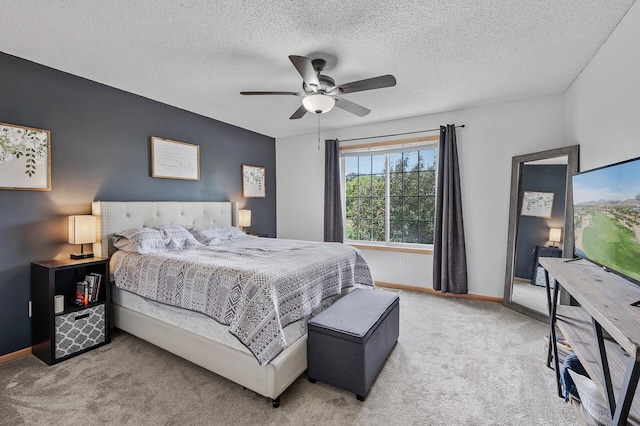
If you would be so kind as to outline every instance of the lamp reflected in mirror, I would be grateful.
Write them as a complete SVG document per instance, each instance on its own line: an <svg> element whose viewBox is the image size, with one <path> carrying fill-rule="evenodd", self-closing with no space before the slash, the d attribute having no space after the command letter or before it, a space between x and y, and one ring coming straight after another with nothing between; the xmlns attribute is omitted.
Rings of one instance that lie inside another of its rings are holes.
<svg viewBox="0 0 640 426"><path fill-rule="evenodd" d="M555 248L559 247L557 245L561 240L561 234L562 230L559 228L550 228L549 233L549 240L551 243L551 247Z"/></svg>

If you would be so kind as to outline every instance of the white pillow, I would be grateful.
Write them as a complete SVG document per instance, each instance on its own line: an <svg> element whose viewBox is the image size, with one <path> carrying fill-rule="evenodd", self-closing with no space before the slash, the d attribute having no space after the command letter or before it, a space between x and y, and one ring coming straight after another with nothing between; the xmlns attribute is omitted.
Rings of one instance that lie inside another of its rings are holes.
<svg viewBox="0 0 640 426"><path fill-rule="evenodd" d="M154 253L166 251L173 251L186 249L201 245L192 234L187 231L187 229L180 225L161 225L154 227L145 227L126 230L114 235L114 247L124 251L135 252L142 254Z"/></svg>
<svg viewBox="0 0 640 426"><path fill-rule="evenodd" d="M119 250L130 252L137 252L135 247L128 239L123 236L116 234L111 235L111 239L113 246Z"/></svg>
<svg viewBox="0 0 640 426"><path fill-rule="evenodd" d="M192 248L201 245L195 237L184 227L180 225L160 225L162 226L152 227L165 233L168 239L167 246L166 246L168 250L180 250Z"/></svg>
<svg viewBox="0 0 640 426"><path fill-rule="evenodd" d="M161 230L147 227L124 230L114 235L116 239L114 246L121 250L140 253L141 254L155 253L167 250L167 245L169 242L169 238L167 234Z"/></svg>
<svg viewBox="0 0 640 426"><path fill-rule="evenodd" d="M202 227L191 226L186 228L195 238L199 242L206 245L211 245L235 240L250 237L238 228L230 226Z"/></svg>

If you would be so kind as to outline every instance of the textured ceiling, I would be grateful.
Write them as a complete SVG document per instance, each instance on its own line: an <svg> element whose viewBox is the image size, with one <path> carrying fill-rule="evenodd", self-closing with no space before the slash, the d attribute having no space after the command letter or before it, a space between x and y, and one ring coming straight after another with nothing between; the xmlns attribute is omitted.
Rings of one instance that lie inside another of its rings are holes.
<svg viewBox="0 0 640 426"><path fill-rule="evenodd" d="M273 137L313 132L317 127L317 116L308 113L301 120L288 120L302 100L293 96L240 96L240 90L301 91L301 78L287 57L292 54L313 57L318 51L336 57L334 66L324 71L339 84L390 73L399 81L395 87L342 95L346 98L373 110L363 119L336 108L321 117L322 128L336 128L502 101L556 93L566 90L625 14L635 0L433 0L429 1L333 0L238 0L200 1L104 0L98 1L0 0L0 51L23 58Z"/></svg>

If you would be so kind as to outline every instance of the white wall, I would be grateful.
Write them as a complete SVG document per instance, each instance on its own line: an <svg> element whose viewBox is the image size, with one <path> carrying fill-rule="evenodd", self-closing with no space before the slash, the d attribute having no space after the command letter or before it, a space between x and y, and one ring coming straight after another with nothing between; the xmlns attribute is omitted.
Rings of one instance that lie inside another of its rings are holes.
<svg viewBox="0 0 640 426"><path fill-rule="evenodd" d="M640 28L640 2L636 2L611 35L565 94L543 97L323 132L321 139L334 138L343 139L433 128L446 123L467 124L466 128L458 130L458 144L461 168L470 293L496 297L502 297L506 250L511 156L576 144L580 145L580 169L585 170L640 156ZM278 236L283 238L323 240L323 179L324 145L317 151L317 134L276 139L277 184L277 218ZM377 251L364 251L376 280L431 288L431 256ZM406 258L406 268L400 268L400 258Z"/></svg>
<svg viewBox="0 0 640 426"><path fill-rule="evenodd" d="M388 134L435 128L443 124L466 124L465 129L458 129L458 144L466 237L469 281L469 293L495 297L503 296L510 186L511 158L518 155L564 146L563 139L564 108L562 94L491 105L322 132L321 136L322 144L318 151L317 133L276 139L277 215L278 237L322 241L323 237L324 153L324 139L335 138L344 139ZM371 264L374 280L428 288L432 287L432 256L396 252L364 251L365 258ZM400 268L400 258L406 259L406 268Z"/></svg>
<svg viewBox="0 0 640 426"><path fill-rule="evenodd" d="M585 170L640 156L640 53L640 2L636 2L630 9L614 31L566 93L565 98L566 123L565 130L565 139L571 144L580 143L580 169Z"/></svg>

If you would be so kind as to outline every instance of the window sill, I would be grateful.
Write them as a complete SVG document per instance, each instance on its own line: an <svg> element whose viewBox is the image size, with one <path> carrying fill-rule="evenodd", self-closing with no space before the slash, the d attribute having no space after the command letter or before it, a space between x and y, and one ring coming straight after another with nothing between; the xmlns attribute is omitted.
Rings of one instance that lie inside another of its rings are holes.
<svg viewBox="0 0 640 426"><path fill-rule="evenodd" d="M348 241L346 244L361 250L374 250L396 252L412 253L421 254L433 254L433 249L424 248L414 248L391 246L360 244L350 243Z"/></svg>

